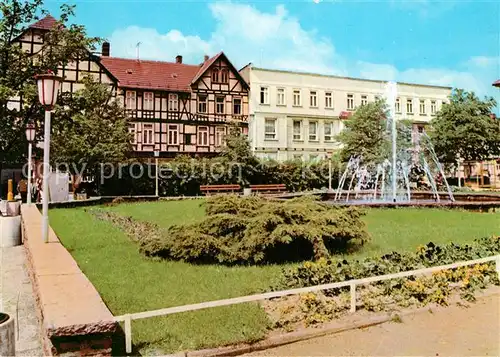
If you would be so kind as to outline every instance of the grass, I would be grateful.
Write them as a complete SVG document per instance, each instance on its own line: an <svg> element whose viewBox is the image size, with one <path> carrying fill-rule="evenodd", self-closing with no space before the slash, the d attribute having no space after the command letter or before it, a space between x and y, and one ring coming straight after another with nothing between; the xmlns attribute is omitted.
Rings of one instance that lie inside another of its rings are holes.
<svg viewBox="0 0 500 357"><path fill-rule="evenodd" d="M107 222L97 220L83 209L58 209L50 211L51 224L63 243L75 258L81 268L95 286L114 315L136 312L245 295L266 291L281 271L282 266L244 267L227 267L212 265L193 265L180 262L152 260L141 256L135 243L131 242L120 229ZM167 317L139 320L132 323L134 344L143 353L149 354L159 348L163 353L208 347L258 339L266 335L268 323L266 315L256 304L245 304L174 315ZM475 213L455 210L423 209L372 209L367 212L365 221L373 240L361 250L349 257L358 258L380 254L394 250L414 250L419 244L448 242L465 243L482 236L500 233L500 214ZM166 228L173 224L193 222L204 216L204 209L198 200L125 204L108 208L118 213L131 216L136 219L154 222Z"/></svg>

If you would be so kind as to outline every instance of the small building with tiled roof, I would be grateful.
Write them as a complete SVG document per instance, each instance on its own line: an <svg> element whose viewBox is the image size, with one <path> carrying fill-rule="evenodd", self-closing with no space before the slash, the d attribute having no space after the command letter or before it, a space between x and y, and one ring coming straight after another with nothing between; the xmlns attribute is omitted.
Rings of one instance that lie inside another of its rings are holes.
<svg viewBox="0 0 500 357"><path fill-rule="evenodd" d="M104 42L100 53L88 53L88 57L60 68L58 74L65 78L62 87L62 92L73 92L82 88L81 79L88 75L103 83L109 84L114 96L122 102L127 112L132 118L129 129L133 136L133 146L137 156L152 156L156 150L161 157L173 157L179 154L198 155L216 155L224 144L224 138L230 125L240 126L242 133L248 133L248 100L249 86L222 51L212 57L206 57L197 64L184 64L182 56L178 55L172 62L111 57L111 44ZM16 40L26 52L35 54L42 50L44 34L59 24L56 19L49 15L27 27L26 31ZM13 107L22 105L21 100L17 99L12 102Z"/></svg>

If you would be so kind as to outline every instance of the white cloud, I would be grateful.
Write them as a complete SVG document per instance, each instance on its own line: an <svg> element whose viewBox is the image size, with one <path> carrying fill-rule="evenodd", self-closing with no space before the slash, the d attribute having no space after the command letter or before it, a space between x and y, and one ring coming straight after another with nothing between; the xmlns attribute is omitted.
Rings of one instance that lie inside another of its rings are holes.
<svg viewBox="0 0 500 357"><path fill-rule="evenodd" d="M216 22L215 31L207 38L203 39L198 36L186 35L177 30L172 30L166 34L159 34L156 29L142 28L133 26L115 31L110 37L112 56L136 57L136 43L141 41L140 56L145 59L173 60L177 54L182 54L189 63L199 63L205 54L214 54L223 49L234 64L240 66L252 62L257 66L324 73L337 74L346 74L345 65L341 57L336 54L333 44L327 39L319 37L315 32L305 30L296 18L289 15L283 5L277 6L274 12L267 13L259 11L252 6L245 4L225 3L218 2L208 5Z"/></svg>
<svg viewBox="0 0 500 357"><path fill-rule="evenodd" d="M110 36L112 55L135 58L136 54L136 43L141 41L140 52L141 58L173 61L177 54L183 55L186 63L200 63L205 54L212 55L223 50L237 67L251 62L257 66L319 73L357 76L370 79L391 80L458 87L474 91L481 95L489 94L498 97L498 91L491 87L491 83L499 77L499 57L473 56L463 63L457 63L454 69L444 68L417 68L399 69L390 64L363 62L349 62L338 53L331 41L318 35L315 31L304 29L298 19L290 15L284 6L280 5L270 12L263 12L248 4L225 2L216 2L208 5L215 22L215 30L205 38L195 35L188 35L174 29L165 34L161 34L155 29L132 26L117 30ZM429 0L421 0L411 6L429 6Z"/></svg>

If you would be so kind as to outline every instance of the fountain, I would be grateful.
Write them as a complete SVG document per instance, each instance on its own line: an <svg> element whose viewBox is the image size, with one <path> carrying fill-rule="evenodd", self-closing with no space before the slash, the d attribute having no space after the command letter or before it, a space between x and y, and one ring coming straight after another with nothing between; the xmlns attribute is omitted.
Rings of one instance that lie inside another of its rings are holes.
<svg viewBox="0 0 500 357"><path fill-rule="evenodd" d="M379 163L365 164L361 157L351 157L347 164L346 168L340 178L338 188L333 198L334 202L359 203L390 203L394 204L409 203L416 200L412 196L412 184L409 176L414 172L420 172L427 180L426 184L430 190L431 202L441 202L441 197L438 191L437 177L441 178L446 188L446 195L450 203L455 201L452 191L446 180L442 165L439 162L428 136L424 133L418 135L417 140L412 140L412 129L397 124L395 109L397 94L397 84L393 82L388 82L385 89L385 97L387 105L387 132L391 145L390 154ZM398 147L398 137L407 144Z"/></svg>

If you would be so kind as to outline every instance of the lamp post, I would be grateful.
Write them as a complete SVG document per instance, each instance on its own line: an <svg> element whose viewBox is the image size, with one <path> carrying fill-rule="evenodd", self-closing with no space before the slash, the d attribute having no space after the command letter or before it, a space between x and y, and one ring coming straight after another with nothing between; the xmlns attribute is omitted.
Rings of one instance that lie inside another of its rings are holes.
<svg viewBox="0 0 500 357"><path fill-rule="evenodd" d="M333 192L332 187L332 154L333 153L329 152L326 155L327 159L328 159L329 166L329 170L328 187L328 193L332 193Z"/></svg>
<svg viewBox="0 0 500 357"><path fill-rule="evenodd" d="M40 103L45 107L44 138L43 178L43 184L42 188L43 192L42 219L42 234L43 240L46 244L48 241L49 224L48 213L48 202L49 198L48 187L48 181L50 172L50 127L51 113L56 103L60 85L62 78L57 76L52 73L42 74L35 77L37 81L39 99Z"/></svg>
<svg viewBox="0 0 500 357"><path fill-rule="evenodd" d="M26 136L28 143L28 181L27 192L28 190L27 199L27 204L31 204L32 202L32 145L35 139L36 130L35 129L35 123L31 122L27 124L26 129Z"/></svg>
<svg viewBox="0 0 500 357"><path fill-rule="evenodd" d="M155 163L156 168L155 179L155 194L158 198L159 194L159 180L158 163L159 151L154 151Z"/></svg>

